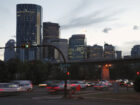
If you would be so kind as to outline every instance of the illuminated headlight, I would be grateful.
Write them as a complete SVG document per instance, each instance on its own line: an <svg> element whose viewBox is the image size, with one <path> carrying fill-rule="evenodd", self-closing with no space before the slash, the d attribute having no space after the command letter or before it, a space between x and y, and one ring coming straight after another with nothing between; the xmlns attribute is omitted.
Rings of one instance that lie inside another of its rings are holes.
<svg viewBox="0 0 140 105"><path fill-rule="evenodd" d="M45 84L39 84L39 86L48 86Z"/></svg>

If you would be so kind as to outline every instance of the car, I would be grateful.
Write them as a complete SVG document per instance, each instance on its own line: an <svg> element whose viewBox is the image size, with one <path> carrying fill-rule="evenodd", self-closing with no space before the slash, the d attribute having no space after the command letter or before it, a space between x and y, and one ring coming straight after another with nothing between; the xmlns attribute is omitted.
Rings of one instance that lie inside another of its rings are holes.
<svg viewBox="0 0 140 105"><path fill-rule="evenodd" d="M10 95L10 94L14 93L18 93L21 92L21 87L19 85L12 83L0 83L0 95L6 94L5 93Z"/></svg>
<svg viewBox="0 0 140 105"><path fill-rule="evenodd" d="M126 85L126 87L134 87L134 83L131 81L129 81Z"/></svg>
<svg viewBox="0 0 140 105"><path fill-rule="evenodd" d="M98 84L103 84L109 87L112 87L112 83L111 83L107 80L103 80L98 82L100 83Z"/></svg>
<svg viewBox="0 0 140 105"><path fill-rule="evenodd" d="M37 86L42 87L46 87L48 83L46 82L48 81L43 81L45 82L42 82Z"/></svg>
<svg viewBox="0 0 140 105"><path fill-rule="evenodd" d="M48 80L46 81L41 82L38 86L41 87L45 87L51 84L53 84L59 82L59 81Z"/></svg>
<svg viewBox="0 0 140 105"><path fill-rule="evenodd" d="M33 87L32 82L29 80L13 80L15 81L11 81L11 83L18 84L20 87L22 91L32 91Z"/></svg>
<svg viewBox="0 0 140 105"><path fill-rule="evenodd" d="M64 81L60 81L62 82L51 84L49 84L46 88L49 93L56 93L63 92L64 91L64 87L65 85ZM72 85L70 81L67 81L67 90L70 90L75 88L75 85L73 83Z"/></svg>
<svg viewBox="0 0 140 105"><path fill-rule="evenodd" d="M86 82L87 87L90 87L95 85L95 83L93 82Z"/></svg>
<svg viewBox="0 0 140 105"><path fill-rule="evenodd" d="M108 90L109 87L107 85L98 83L99 84L97 84L93 86L95 90Z"/></svg>
<svg viewBox="0 0 140 105"><path fill-rule="evenodd" d="M71 84L75 84L75 87L80 86L82 90L83 89L87 87L87 84L83 81L72 81Z"/></svg>

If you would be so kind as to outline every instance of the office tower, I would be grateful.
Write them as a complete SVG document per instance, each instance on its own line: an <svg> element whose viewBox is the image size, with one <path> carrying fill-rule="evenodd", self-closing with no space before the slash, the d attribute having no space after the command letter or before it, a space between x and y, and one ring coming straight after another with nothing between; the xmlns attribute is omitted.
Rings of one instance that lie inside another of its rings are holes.
<svg viewBox="0 0 140 105"><path fill-rule="evenodd" d="M68 54L69 60L73 60L77 61L81 60L85 60L87 57L86 43L86 39L84 34L74 34L76 35L72 35L72 36L69 40L69 47L68 51L69 49Z"/></svg>
<svg viewBox="0 0 140 105"><path fill-rule="evenodd" d="M59 24L55 23L48 22L44 22L43 25L43 43L44 45L48 44L52 44L50 43L54 41L53 40L59 39L59 32L60 34L59 29L60 28ZM55 55L57 54L58 56L58 52L53 48L43 48L43 58L46 59L44 58L51 59L55 59L56 58Z"/></svg>
<svg viewBox="0 0 140 105"><path fill-rule="evenodd" d="M107 44L104 44L104 59L115 59L115 47L111 45Z"/></svg>
<svg viewBox="0 0 140 105"><path fill-rule="evenodd" d="M54 46L60 50L64 56L66 61L68 61L68 40L66 39L56 39L52 41L51 42L50 44ZM64 60L59 52L58 53L55 51L57 53L53 54L55 55L55 60L60 61L62 61L63 63ZM55 48L55 50L56 50L56 49Z"/></svg>
<svg viewBox="0 0 140 105"><path fill-rule="evenodd" d="M140 45L136 45L132 47L134 48L131 49L131 56L132 58L136 58L140 57Z"/></svg>
<svg viewBox="0 0 140 105"><path fill-rule="evenodd" d="M20 46L24 44L36 45L40 45L41 43L42 38L41 40L42 35L41 37L42 31L42 7L38 5L32 4L17 4L17 15L16 13L17 19L16 36L16 42L17 40L16 45L19 46ZM18 58L22 61L36 60L40 60L41 56L41 52L40 48L35 48L23 49L19 48L21 49L17 49L16 51Z"/></svg>
<svg viewBox="0 0 140 105"><path fill-rule="evenodd" d="M93 45L95 46L88 46L88 59L91 60L99 60L103 59L103 47L98 45Z"/></svg>
<svg viewBox="0 0 140 105"><path fill-rule="evenodd" d="M122 57L122 51L116 51L116 59L121 59Z"/></svg>
<svg viewBox="0 0 140 105"><path fill-rule="evenodd" d="M15 40L11 39L5 44L5 47L9 47L5 49L4 56L4 61L7 61L13 58L16 58L16 54L15 50L14 46L15 48Z"/></svg>

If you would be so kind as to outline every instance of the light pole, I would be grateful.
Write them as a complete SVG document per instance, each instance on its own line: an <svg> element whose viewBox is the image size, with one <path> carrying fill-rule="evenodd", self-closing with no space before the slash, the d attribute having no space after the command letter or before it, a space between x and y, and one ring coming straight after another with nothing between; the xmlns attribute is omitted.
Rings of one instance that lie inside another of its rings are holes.
<svg viewBox="0 0 140 105"><path fill-rule="evenodd" d="M64 63L65 66L66 64L65 68L66 66L65 70L67 71L67 65L65 57L61 50L55 46L50 44L42 45L28 45L28 43L25 43L24 45L12 47L12 48L30 48L43 47L52 47L58 50L58 51L61 55L63 59ZM67 72L64 73L64 79L65 77L64 81L65 85L64 83L64 98L67 98ZM0 47L0 49L2 49L11 48L11 47Z"/></svg>
<svg viewBox="0 0 140 105"><path fill-rule="evenodd" d="M55 46L53 45L47 44L45 45L37 45L37 47L52 47L58 50L58 51L61 55L63 59L65 67L65 70L66 72L64 72L64 98L67 98L67 64L65 57L61 50Z"/></svg>

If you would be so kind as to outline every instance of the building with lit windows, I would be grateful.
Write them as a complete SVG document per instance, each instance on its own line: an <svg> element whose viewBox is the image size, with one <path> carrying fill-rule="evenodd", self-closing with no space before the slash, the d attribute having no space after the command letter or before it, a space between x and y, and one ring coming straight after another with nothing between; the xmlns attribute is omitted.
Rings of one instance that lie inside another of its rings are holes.
<svg viewBox="0 0 140 105"><path fill-rule="evenodd" d="M140 45L135 45L131 50L131 57L134 58L139 58L140 56Z"/></svg>
<svg viewBox="0 0 140 105"><path fill-rule="evenodd" d="M75 35L71 35L73 36L69 39L69 43L68 56L69 60L75 60L76 61L83 60L87 59L87 55L86 44L86 39L84 34L77 34Z"/></svg>
<svg viewBox="0 0 140 105"><path fill-rule="evenodd" d="M104 44L104 59L115 59L115 47L111 45L107 44Z"/></svg>
<svg viewBox="0 0 140 105"><path fill-rule="evenodd" d="M50 45L52 41L53 42L57 40L55 39L59 39L59 32L60 34L59 30L60 28L59 24L55 23L48 22L44 22L43 25L43 44L45 45L49 43ZM43 48L43 59L47 59L45 58L50 59L55 59L56 57L57 55L58 57L58 51L57 51L53 48Z"/></svg>
<svg viewBox="0 0 140 105"><path fill-rule="evenodd" d="M19 46L23 45L24 44L39 45L43 42L41 42L42 38L42 7L38 5L34 4L17 4L17 6L16 11L17 11L16 15L17 19L16 32L16 45ZM41 50L40 48L36 48L24 49L18 48L16 51L18 58L22 61L36 60L40 60L41 58Z"/></svg>
<svg viewBox="0 0 140 105"><path fill-rule="evenodd" d="M11 39L5 44L5 47L9 47L9 48L6 48L4 52L4 61L7 61L11 59L16 58L16 52L15 52L15 48L14 47L15 47L15 40ZM12 47L10 48L10 47Z"/></svg>
<svg viewBox="0 0 140 105"><path fill-rule="evenodd" d="M88 60L98 60L103 59L103 47L98 45L93 45L95 46L88 46L87 51L88 49Z"/></svg>

